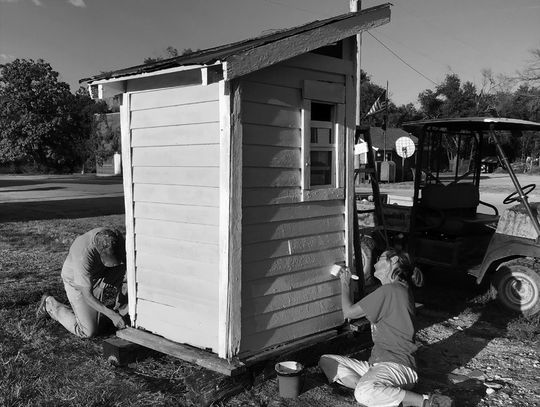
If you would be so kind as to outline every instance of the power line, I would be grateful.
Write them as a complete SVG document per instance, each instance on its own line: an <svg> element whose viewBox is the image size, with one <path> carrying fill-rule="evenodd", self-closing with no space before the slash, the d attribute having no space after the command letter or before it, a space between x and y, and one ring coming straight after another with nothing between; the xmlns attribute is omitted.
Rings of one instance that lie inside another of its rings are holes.
<svg viewBox="0 0 540 407"><path fill-rule="evenodd" d="M368 31L366 32L397 58L406 65L421 76L432 83L436 86L440 85L419 71L407 62L394 51L391 49L381 41ZM321 17L321 14L306 9L300 8L274 0L261 0L261 1L276 5L301 11L309 13L316 16Z"/></svg>
<svg viewBox="0 0 540 407"><path fill-rule="evenodd" d="M432 83L436 86L440 85L434 81L415 68L407 62L395 52L385 44L368 31L366 31L366 32L386 49L402 62L414 71L424 78Z"/></svg>

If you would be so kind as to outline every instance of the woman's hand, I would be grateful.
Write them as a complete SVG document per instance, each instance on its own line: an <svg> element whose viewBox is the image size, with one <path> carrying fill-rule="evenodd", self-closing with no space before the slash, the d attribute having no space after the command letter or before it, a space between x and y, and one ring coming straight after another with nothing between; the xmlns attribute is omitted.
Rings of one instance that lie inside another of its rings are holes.
<svg viewBox="0 0 540 407"><path fill-rule="evenodd" d="M340 274L340 279L343 287L344 286L349 287L351 278L351 273L348 267L344 266L343 265Z"/></svg>
<svg viewBox="0 0 540 407"><path fill-rule="evenodd" d="M116 313L112 316L112 318L111 319L116 328L121 329L126 328L126 326L125 322L123 318L120 314Z"/></svg>

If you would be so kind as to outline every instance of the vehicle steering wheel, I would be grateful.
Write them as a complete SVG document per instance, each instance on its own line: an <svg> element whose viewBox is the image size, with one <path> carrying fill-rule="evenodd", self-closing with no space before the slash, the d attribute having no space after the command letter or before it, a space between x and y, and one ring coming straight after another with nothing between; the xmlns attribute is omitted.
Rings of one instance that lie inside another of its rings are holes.
<svg viewBox="0 0 540 407"><path fill-rule="evenodd" d="M518 191L515 191L509 195L503 200L503 204L509 204L520 200L520 197L515 195L519 194L518 193ZM525 196L527 195L535 189L536 185L537 184L528 184L522 188L522 192Z"/></svg>

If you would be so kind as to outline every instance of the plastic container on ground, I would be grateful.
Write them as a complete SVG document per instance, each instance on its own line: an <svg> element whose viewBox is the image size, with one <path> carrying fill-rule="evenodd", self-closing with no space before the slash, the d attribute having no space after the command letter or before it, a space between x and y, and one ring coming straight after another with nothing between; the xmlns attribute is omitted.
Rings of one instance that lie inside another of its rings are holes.
<svg viewBox="0 0 540 407"><path fill-rule="evenodd" d="M281 397L288 398L296 398L301 392L303 384L303 366L301 363L294 361L285 361L276 363L275 368L278 377L279 393Z"/></svg>

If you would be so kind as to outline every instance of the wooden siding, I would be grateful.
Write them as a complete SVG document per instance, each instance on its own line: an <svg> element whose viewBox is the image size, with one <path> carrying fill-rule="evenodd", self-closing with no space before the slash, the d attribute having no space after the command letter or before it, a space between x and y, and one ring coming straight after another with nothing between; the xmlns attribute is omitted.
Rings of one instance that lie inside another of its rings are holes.
<svg viewBox="0 0 540 407"><path fill-rule="evenodd" d="M350 71L350 63L346 63L340 71L321 71L331 68L337 60L310 54L304 59L300 57L246 76L242 83L243 94L242 113L243 150L242 201L243 208L242 229L242 337L239 355L249 355L268 347L336 327L342 323L339 282L329 274L330 265L345 259L345 204L342 198L302 202L301 175L302 156L301 127L302 90L306 79L344 85L346 73ZM322 68L316 63L320 59Z"/></svg>
<svg viewBox="0 0 540 407"><path fill-rule="evenodd" d="M147 91L131 94L130 113L133 210L134 217L135 277L137 286L136 327L145 329L171 340L217 351L218 343L219 200L219 164L220 156L219 93L218 84L206 86L189 86Z"/></svg>

